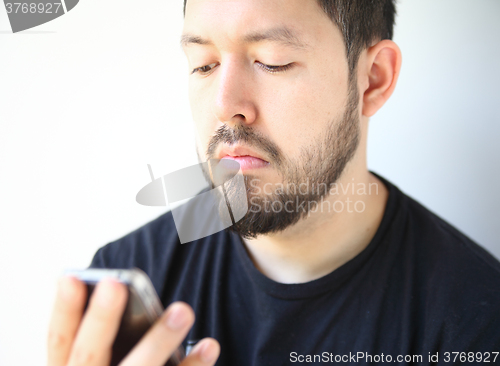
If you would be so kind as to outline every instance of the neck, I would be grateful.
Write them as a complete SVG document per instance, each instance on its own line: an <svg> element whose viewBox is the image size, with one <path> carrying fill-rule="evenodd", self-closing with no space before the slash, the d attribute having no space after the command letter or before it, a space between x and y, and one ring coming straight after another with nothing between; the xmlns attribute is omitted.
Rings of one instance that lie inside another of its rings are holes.
<svg viewBox="0 0 500 366"><path fill-rule="evenodd" d="M266 276L275 281L282 283L304 283L325 276L353 258L363 250L371 241L381 222L388 196L387 188L379 179L365 169L360 172L353 172L346 169L337 183L317 209L296 224L279 233L261 235L254 239L243 239L245 246L255 266Z"/></svg>

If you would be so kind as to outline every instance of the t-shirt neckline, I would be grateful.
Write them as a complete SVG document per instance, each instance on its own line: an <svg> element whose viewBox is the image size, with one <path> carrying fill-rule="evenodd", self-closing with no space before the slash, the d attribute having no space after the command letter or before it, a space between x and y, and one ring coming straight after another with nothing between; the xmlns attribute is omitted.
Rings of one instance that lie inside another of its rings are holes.
<svg viewBox="0 0 500 366"><path fill-rule="evenodd" d="M385 184L389 192L385 210L380 224L374 236L368 245L355 257L323 277L304 283L288 284L276 282L263 274L256 268L248 254L240 235L232 231L227 231L235 245L240 261L250 279L263 291L273 297L292 300L310 298L338 289L344 282L358 271L372 255L387 234L396 213L401 193L397 187L382 177L375 173L371 172Z"/></svg>

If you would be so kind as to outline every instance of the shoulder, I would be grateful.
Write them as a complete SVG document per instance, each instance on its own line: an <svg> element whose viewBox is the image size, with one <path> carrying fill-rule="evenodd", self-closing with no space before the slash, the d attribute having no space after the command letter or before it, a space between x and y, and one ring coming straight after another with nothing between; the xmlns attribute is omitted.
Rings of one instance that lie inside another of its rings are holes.
<svg viewBox="0 0 500 366"><path fill-rule="evenodd" d="M458 274L465 274L469 271L473 271L477 274L482 273L498 281L500 280L500 262L489 252L454 226L410 196L403 192L395 185L379 175L375 174L387 187L389 191L389 199L387 204L385 216L388 216L389 236L391 240L399 242L396 246L401 253L410 257L427 271L432 273L442 271L454 271Z"/></svg>
<svg viewBox="0 0 500 366"><path fill-rule="evenodd" d="M412 295L414 302L418 304L419 312L426 321L428 331L427 338L433 338L429 329L434 329L445 347L458 347L454 351L473 348L479 350L489 346L500 346L500 317L497 312L500 307L500 262L482 247L448 222L393 186L397 193L399 201L398 212L394 220L400 243L399 249L403 267L409 272L407 285L414 289Z"/></svg>
<svg viewBox="0 0 500 366"><path fill-rule="evenodd" d="M217 215L207 211L206 199L200 194L201 199L192 199L155 219L121 238L101 247L95 254L91 263L90 268L140 268L149 276L158 293L162 294L167 275L172 280L187 267L199 269L203 263L209 261L215 255L220 254L220 250L214 250L214 245L224 241L226 237L222 231L224 229L216 219Z"/></svg>
<svg viewBox="0 0 500 366"><path fill-rule="evenodd" d="M151 279L159 294L162 288L164 273L164 267L173 257L175 252L180 246L174 222L171 211L169 211L154 220L131 232L123 237L108 244L100 248L95 254L91 263L90 267L95 268L139 268L146 272Z"/></svg>
<svg viewBox="0 0 500 366"><path fill-rule="evenodd" d="M99 266L113 268L124 268L133 265L139 266L141 262L146 261L151 257L167 250L178 240L171 211L169 211L150 222L124 236L100 248L97 252L92 262L92 266Z"/></svg>
<svg viewBox="0 0 500 366"><path fill-rule="evenodd" d="M415 253L427 270L434 272L442 272L454 277L460 277L464 280L470 281L477 280L483 276L493 281L500 286L500 262L492 254L455 227L408 195L401 193L401 203L406 209L406 227L405 234L409 236L405 239L413 242Z"/></svg>

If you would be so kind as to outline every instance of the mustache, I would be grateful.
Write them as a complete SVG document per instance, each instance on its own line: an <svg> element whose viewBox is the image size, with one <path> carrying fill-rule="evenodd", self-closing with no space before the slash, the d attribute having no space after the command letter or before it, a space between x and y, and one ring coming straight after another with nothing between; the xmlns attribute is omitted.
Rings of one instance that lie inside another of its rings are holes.
<svg viewBox="0 0 500 366"><path fill-rule="evenodd" d="M207 159L214 159L215 155L218 146L224 143L228 145L232 145L239 142L243 142L250 147L257 149L265 153L266 158L270 160L267 161L280 165L283 161L283 155L279 147L274 143L260 134L255 132L251 127L239 124L234 129L225 124L218 128L210 139L206 153Z"/></svg>

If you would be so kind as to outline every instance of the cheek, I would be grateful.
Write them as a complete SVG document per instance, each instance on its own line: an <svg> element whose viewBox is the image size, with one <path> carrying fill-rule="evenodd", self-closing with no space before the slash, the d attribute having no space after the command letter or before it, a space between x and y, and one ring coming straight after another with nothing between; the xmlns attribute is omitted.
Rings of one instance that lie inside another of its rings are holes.
<svg viewBox="0 0 500 366"><path fill-rule="evenodd" d="M297 156L302 148L308 148L324 135L329 123L334 119L340 118L343 112L345 100L344 83L333 77L325 78L324 75L322 80L321 77L305 80L299 80L291 86L269 93L268 98L263 99L260 110L263 121L266 121L263 132L271 138L285 153L291 157Z"/></svg>
<svg viewBox="0 0 500 366"><path fill-rule="evenodd" d="M189 101L193 120L197 125L200 121L200 118L203 114L204 104L204 100L200 97L202 94L202 90L198 87L197 87L196 83L190 82L189 85Z"/></svg>
<svg viewBox="0 0 500 366"><path fill-rule="evenodd" d="M209 100L202 95L207 95L200 88L196 88L193 84L190 83L189 88L189 97L192 119L194 123L197 137L197 141L200 151L204 154L207 147L210 136L214 133L215 127L213 115L210 107Z"/></svg>

